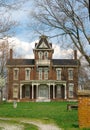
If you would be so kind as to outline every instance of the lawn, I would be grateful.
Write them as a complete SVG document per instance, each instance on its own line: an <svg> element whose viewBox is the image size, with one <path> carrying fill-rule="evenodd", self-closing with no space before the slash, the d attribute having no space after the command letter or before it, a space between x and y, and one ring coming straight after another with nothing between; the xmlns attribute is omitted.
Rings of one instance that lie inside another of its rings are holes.
<svg viewBox="0 0 90 130"><path fill-rule="evenodd" d="M67 111L67 106L68 102L21 102L17 103L17 108L13 108L13 103L4 103L0 104L0 117L10 117L19 118L17 117L21 118L23 117L25 118L36 119L34 120L38 119L42 120L44 122L49 123L53 122L57 124L61 129L61 127L64 128L78 128L78 114L77 110L75 110Z"/></svg>

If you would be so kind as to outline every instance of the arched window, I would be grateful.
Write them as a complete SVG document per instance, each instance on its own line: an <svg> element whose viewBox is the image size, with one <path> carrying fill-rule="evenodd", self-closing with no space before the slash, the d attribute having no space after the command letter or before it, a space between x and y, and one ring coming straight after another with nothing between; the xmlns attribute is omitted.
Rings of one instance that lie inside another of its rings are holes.
<svg viewBox="0 0 90 130"><path fill-rule="evenodd" d="M44 59L48 59L48 52L46 50L44 53Z"/></svg>
<svg viewBox="0 0 90 130"><path fill-rule="evenodd" d="M39 59L42 59L43 57L43 53L41 51L37 54L39 55Z"/></svg>

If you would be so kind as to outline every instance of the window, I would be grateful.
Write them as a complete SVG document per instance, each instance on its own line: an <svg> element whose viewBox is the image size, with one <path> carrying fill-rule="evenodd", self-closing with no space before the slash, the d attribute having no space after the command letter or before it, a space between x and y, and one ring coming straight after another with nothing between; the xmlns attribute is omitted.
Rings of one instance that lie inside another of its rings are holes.
<svg viewBox="0 0 90 130"><path fill-rule="evenodd" d="M14 80L18 80L19 73L19 69L18 68L14 68Z"/></svg>
<svg viewBox="0 0 90 130"><path fill-rule="evenodd" d="M42 68L39 68L39 80L42 80Z"/></svg>
<svg viewBox="0 0 90 130"><path fill-rule="evenodd" d="M44 79L47 80L48 78L48 69L46 67L44 70Z"/></svg>
<svg viewBox="0 0 90 130"><path fill-rule="evenodd" d="M73 69L68 69L68 78L69 80L73 80Z"/></svg>
<svg viewBox="0 0 90 130"><path fill-rule="evenodd" d="M25 86L25 97L30 97L30 86Z"/></svg>
<svg viewBox="0 0 90 130"><path fill-rule="evenodd" d="M59 67L57 70L56 68L57 74L57 80L61 80L61 69Z"/></svg>
<svg viewBox="0 0 90 130"><path fill-rule="evenodd" d="M25 71L25 80L30 80L30 71L31 69L30 68L26 68Z"/></svg>
<svg viewBox="0 0 90 130"><path fill-rule="evenodd" d="M44 52L44 59L48 59L48 52Z"/></svg>
<svg viewBox="0 0 90 130"><path fill-rule="evenodd" d="M13 88L13 98L18 98L18 85L14 85Z"/></svg>
<svg viewBox="0 0 90 130"><path fill-rule="evenodd" d="M43 57L43 53L41 51L37 54L39 55L39 59L42 59Z"/></svg>
<svg viewBox="0 0 90 130"><path fill-rule="evenodd" d="M74 96L74 84L70 83L69 84L69 90L68 94L69 98L73 98Z"/></svg>
<svg viewBox="0 0 90 130"><path fill-rule="evenodd" d="M61 91L61 86L59 85L57 85L56 90L56 97L58 98L62 98Z"/></svg>

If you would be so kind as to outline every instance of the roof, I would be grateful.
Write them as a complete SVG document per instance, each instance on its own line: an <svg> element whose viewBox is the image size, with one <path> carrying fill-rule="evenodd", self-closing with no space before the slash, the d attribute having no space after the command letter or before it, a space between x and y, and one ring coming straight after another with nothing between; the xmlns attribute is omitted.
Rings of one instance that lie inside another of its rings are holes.
<svg viewBox="0 0 90 130"><path fill-rule="evenodd" d="M10 66L17 65L35 65L35 60L33 59L14 59L10 60L11 59L8 60L6 65L12 65ZM76 66L80 64L79 63L78 60L70 59L52 59L53 65L65 65L74 66L72 65Z"/></svg>
<svg viewBox="0 0 90 130"><path fill-rule="evenodd" d="M9 59L6 64L7 65L34 65L35 63L34 59L13 59L11 60Z"/></svg>
<svg viewBox="0 0 90 130"><path fill-rule="evenodd" d="M71 65L69 66L75 65L79 65L79 64L78 60L72 59L52 59L53 65Z"/></svg>

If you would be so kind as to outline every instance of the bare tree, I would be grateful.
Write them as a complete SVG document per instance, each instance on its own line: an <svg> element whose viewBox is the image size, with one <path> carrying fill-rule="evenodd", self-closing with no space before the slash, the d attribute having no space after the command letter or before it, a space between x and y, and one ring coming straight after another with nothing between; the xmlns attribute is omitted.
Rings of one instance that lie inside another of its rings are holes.
<svg viewBox="0 0 90 130"><path fill-rule="evenodd" d="M1 96L0 97L0 101L2 101L3 93L3 88L5 85L5 78L4 77L0 75L0 92Z"/></svg>
<svg viewBox="0 0 90 130"><path fill-rule="evenodd" d="M28 2L25 0L15 0L17 1L13 0L7 1L9 0L5 1L7 0L0 0L0 36L1 40L3 37L8 35L9 33L10 32L10 36L12 32L11 32L9 31L14 30L12 29L18 25L17 20L15 21L12 19L11 12L16 11L18 11L22 6L25 2Z"/></svg>
<svg viewBox="0 0 90 130"><path fill-rule="evenodd" d="M32 14L34 19L35 17L35 23L37 19L38 23L42 23L40 24L42 25L38 24L37 28L38 26L39 28L37 29L39 32L41 28L40 27L43 29L50 32L53 31L52 36L52 37L67 36L70 41L71 39L71 41L74 45L84 57L88 63L89 67L90 65L90 59L88 51L86 46L89 45L90 39L90 34L89 25L90 27L89 18L89 12L88 14L89 6L89 1L87 0L46 0L40 1L42 0L36 0L35 3L35 9L33 13ZM35 30L36 28L36 26L35 25Z"/></svg>

